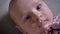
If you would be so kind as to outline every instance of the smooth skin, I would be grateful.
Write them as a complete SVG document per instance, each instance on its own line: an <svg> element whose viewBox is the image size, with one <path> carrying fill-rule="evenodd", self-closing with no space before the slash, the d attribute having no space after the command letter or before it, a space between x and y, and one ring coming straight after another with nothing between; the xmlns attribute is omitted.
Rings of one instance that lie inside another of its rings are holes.
<svg viewBox="0 0 60 34"><path fill-rule="evenodd" d="M11 17L16 24L16 28L21 32L23 32L23 34L27 34L25 33L32 34L41 34L46 31L48 30L49 26L50 25L46 25L52 23L53 21L53 15L51 11L48 7L43 0L11 0L11 2L9 8L9 12Z"/></svg>

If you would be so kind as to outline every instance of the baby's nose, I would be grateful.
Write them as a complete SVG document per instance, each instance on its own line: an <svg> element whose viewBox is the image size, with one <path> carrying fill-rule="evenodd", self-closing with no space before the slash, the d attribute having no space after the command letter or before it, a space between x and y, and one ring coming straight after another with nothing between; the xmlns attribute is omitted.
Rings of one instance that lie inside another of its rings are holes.
<svg viewBox="0 0 60 34"><path fill-rule="evenodd" d="M37 9L32 9L32 13L36 16L34 17L37 17L33 19L37 19L36 18L40 21L39 22L41 21L39 20L44 20L46 18L42 15L44 14L40 11L35 10Z"/></svg>
<svg viewBox="0 0 60 34"><path fill-rule="evenodd" d="M47 18L42 11L38 11L34 9L33 8L32 13L40 20L45 20Z"/></svg>
<svg viewBox="0 0 60 34"><path fill-rule="evenodd" d="M47 24L47 22L45 22L46 20L47 21L48 20L46 15L43 14L43 12L39 12L36 10L34 10L32 11L35 16L36 17L37 17L38 21L39 28L41 25L45 28L46 27L42 25L44 24ZM48 28L49 25L45 26ZM45 21L44 22L40 22L43 21ZM35 18L35 19L36 19L37 18Z"/></svg>

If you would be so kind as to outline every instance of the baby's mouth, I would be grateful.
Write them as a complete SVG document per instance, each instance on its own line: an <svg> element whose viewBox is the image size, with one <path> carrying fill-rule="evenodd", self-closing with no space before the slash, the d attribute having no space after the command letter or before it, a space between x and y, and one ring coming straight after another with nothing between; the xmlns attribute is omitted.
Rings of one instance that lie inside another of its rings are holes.
<svg viewBox="0 0 60 34"><path fill-rule="evenodd" d="M44 28L43 31L45 28L45 31L41 34L47 34L47 33L50 29L50 27L52 23L47 23L49 22L48 19L44 19L46 20L42 20L40 21L42 25L40 26Z"/></svg>
<svg viewBox="0 0 60 34"><path fill-rule="evenodd" d="M49 19L41 20L40 22L41 22L42 26L44 28L48 30L52 24L52 23L49 22ZM49 22L49 23L48 22Z"/></svg>

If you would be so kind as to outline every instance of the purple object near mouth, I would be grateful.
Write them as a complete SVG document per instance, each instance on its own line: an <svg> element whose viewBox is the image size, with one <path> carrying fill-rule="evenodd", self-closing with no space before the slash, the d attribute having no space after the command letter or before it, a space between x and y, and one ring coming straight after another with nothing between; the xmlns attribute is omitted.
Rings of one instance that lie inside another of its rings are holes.
<svg viewBox="0 0 60 34"><path fill-rule="evenodd" d="M50 29L47 34L60 34L60 14L58 17L57 15L54 19L54 24L51 25Z"/></svg>

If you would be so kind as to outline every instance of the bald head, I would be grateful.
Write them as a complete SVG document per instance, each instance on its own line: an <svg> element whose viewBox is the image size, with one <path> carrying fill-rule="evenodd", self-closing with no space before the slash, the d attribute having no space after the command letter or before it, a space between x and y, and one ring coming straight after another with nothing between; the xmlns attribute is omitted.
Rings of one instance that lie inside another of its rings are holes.
<svg viewBox="0 0 60 34"><path fill-rule="evenodd" d="M42 1L40 0L11 0L9 7L10 14L11 13L15 13L16 15L22 16L32 11L33 7L37 8L35 7L40 4ZM18 13L19 14L17 14L17 13Z"/></svg>
<svg viewBox="0 0 60 34"><path fill-rule="evenodd" d="M23 31L28 33L29 34L39 34L43 32L44 31L46 30L43 28L48 28L49 26L50 25L46 26L44 25L52 23L53 19L53 16L51 11L45 3L41 0L11 0L9 8L9 12L11 17L13 20L18 26L19 27L21 27ZM18 28L19 30L21 29L19 28ZM42 21L44 22L41 22ZM41 27L40 28L40 26L41 26ZM43 31L43 29L44 29L44 30Z"/></svg>
<svg viewBox="0 0 60 34"><path fill-rule="evenodd" d="M31 9L35 4L35 6L39 4L40 2L41 4L41 0L11 0L9 8L10 6L11 10L13 7L14 9L19 8L19 10L22 9L20 10L24 9L22 10L27 10ZM15 7L17 8L14 8Z"/></svg>

